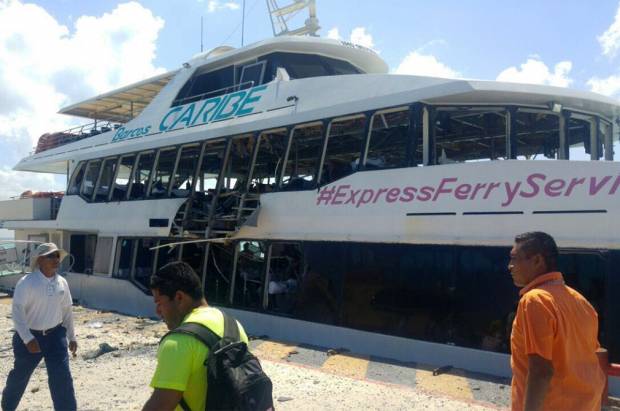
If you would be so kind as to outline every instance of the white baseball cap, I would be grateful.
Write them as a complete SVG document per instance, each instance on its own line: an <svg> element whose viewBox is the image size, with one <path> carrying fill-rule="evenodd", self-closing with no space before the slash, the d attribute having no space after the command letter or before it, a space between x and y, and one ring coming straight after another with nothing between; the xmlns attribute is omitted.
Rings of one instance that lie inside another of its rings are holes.
<svg viewBox="0 0 620 411"><path fill-rule="evenodd" d="M58 251L60 258L61 262L68 254L65 250L59 249L55 243L42 243L31 253L30 260L30 267L32 272L38 268L38 261L39 257L45 256L53 253Z"/></svg>

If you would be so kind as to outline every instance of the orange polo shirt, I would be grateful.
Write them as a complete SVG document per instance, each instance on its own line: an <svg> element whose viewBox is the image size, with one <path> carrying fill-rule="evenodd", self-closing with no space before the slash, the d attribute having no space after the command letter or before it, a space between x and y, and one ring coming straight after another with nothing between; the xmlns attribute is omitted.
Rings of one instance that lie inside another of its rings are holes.
<svg viewBox="0 0 620 411"><path fill-rule="evenodd" d="M522 411L524 407L526 382L528 371L528 355L535 354L552 362L554 372L543 406L543 410L572 410L585 411L601 409L601 398L605 377L595 353L598 347L598 317L596 311L581 294L564 284L562 274L558 272L551 272L538 277L520 291L520 299L512 329L511 340L511 364L513 372L512 385L512 411Z"/></svg>

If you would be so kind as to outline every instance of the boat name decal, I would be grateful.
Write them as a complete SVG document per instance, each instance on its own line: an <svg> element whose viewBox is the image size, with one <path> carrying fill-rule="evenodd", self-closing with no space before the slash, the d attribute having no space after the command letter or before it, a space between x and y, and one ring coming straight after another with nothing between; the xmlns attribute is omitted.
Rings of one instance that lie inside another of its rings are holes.
<svg viewBox="0 0 620 411"><path fill-rule="evenodd" d="M347 206L357 208L378 203L408 203L413 201L426 202L435 202L441 199L448 198L462 201L480 199L486 200L491 196L502 195L501 207L509 207L516 198L530 199L536 197L570 197L576 193L586 194L591 197L599 195L614 195L620 192L620 175L614 176L610 175L604 176L561 178L548 179L547 175L540 173L532 173L522 181L502 181L479 183L470 183L462 182L456 177L443 178L437 185L427 185L419 187L409 186L374 188L357 188L349 184L329 185L321 189L316 198L316 206Z"/></svg>
<svg viewBox="0 0 620 411"><path fill-rule="evenodd" d="M253 113L256 104L262 97L259 93L268 87L264 85L245 90L241 90L230 94L214 97L203 101L199 101L171 108L164 116L161 121L159 127L159 131L164 132L199 125L246 115Z"/></svg>
<svg viewBox="0 0 620 411"><path fill-rule="evenodd" d="M124 127L120 127L116 132L113 137L112 142L113 142L140 137L146 135L150 132L151 126L145 126L147 127L142 127L131 129L127 129Z"/></svg>

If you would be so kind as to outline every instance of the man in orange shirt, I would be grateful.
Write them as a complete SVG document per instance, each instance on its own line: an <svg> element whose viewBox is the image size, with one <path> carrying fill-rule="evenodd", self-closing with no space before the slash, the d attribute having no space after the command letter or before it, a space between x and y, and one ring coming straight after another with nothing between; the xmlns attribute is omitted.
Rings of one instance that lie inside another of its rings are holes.
<svg viewBox="0 0 620 411"><path fill-rule="evenodd" d="M512 410L574 410L585 411L601 409L601 398L605 380L605 376L599 364L596 354L598 346L598 317L596 311L581 294L564 284L562 274L557 271L558 248L551 235L540 232L529 232L517 236L510 254L509 268L515 285L521 289L519 303L511 334L511 364L513 372L512 387Z"/></svg>

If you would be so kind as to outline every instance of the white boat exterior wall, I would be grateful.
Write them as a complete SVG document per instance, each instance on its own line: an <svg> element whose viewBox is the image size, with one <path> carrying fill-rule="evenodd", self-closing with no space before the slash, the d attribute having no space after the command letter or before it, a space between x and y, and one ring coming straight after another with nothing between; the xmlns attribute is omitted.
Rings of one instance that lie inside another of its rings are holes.
<svg viewBox="0 0 620 411"><path fill-rule="evenodd" d="M87 203L80 197L76 195L64 197L56 220L40 221L6 221L3 227L14 230L27 229L34 229L44 227L49 230L68 230L92 233L101 235L124 236L168 236L173 218L186 199L182 198L176 199L163 199L153 200L101 203ZM168 225L164 227L149 227L149 219L168 219Z"/></svg>
<svg viewBox="0 0 620 411"><path fill-rule="evenodd" d="M483 162L360 172L332 183L318 190L292 193L282 192L262 195L257 227L244 225L238 234L237 238L306 240L311 241L353 241L386 243L480 245L511 245L516 234L533 230L546 231L555 237L560 247L597 248L619 249L620 224L620 164L615 162L543 161L500 160ZM532 214L536 211L577 211L605 209L603 213ZM467 212L523 212L511 215L462 215ZM433 190L426 201L418 196L425 186ZM406 215L410 213L450 213L456 215ZM484 185L474 197L473 190L477 184ZM463 194L468 187L463 184L472 186L467 197ZM413 190L405 191L408 187L417 190L412 199L410 195ZM494 187L485 198L486 191L492 183ZM333 192L330 198L325 192Z"/></svg>
<svg viewBox="0 0 620 411"><path fill-rule="evenodd" d="M0 201L0 219L5 220L48 220L50 217L52 198L27 198L25 199L19 199Z"/></svg>

